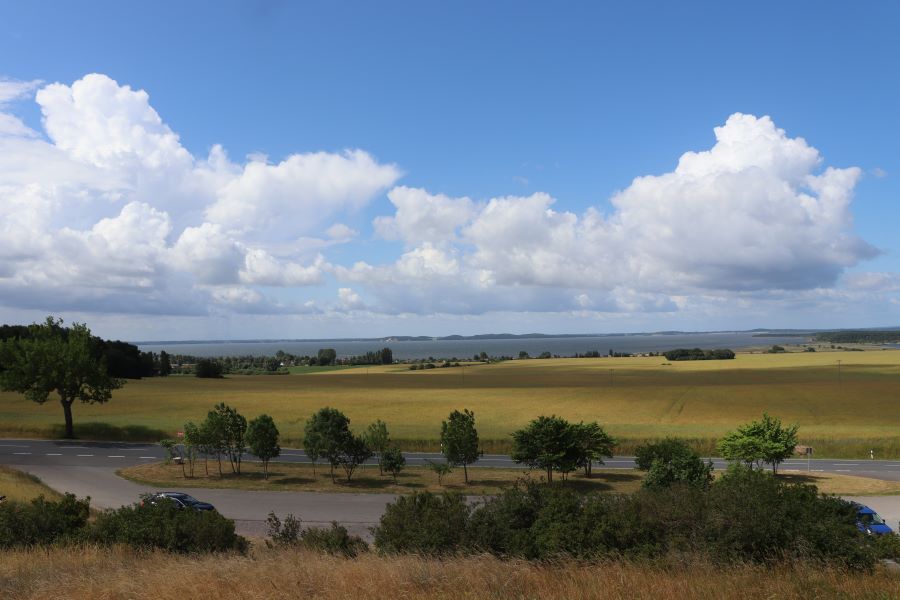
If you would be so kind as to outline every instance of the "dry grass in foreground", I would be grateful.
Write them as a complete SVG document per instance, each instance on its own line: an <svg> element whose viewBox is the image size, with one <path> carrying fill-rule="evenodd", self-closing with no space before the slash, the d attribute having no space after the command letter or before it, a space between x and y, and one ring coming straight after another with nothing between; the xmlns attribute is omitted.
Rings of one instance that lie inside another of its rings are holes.
<svg viewBox="0 0 900 600"><path fill-rule="evenodd" d="M231 475L229 466L225 465L225 475L219 477L216 465L210 461L210 476L206 476L202 460L197 462L194 478L184 478L181 466L173 464L151 463L118 470L119 475L139 483L161 487L227 488L236 489L367 493L410 493L414 491L459 491L472 495L495 494L526 476L538 478L542 473L525 469L485 468L469 468L469 485L464 484L463 469L456 469L439 484L436 475L427 468L415 466L405 468L400 474L396 484L390 475L380 476L376 466L367 466L356 471L348 483L342 470L336 471L338 479L332 484L327 465L319 465L314 473L312 465L285 463L270 463L268 481L263 478L262 466L258 463L243 463L241 476ZM642 472L627 470L603 470L597 469L589 479L579 474L571 474L566 484L583 491L608 491L629 493L638 489L643 478Z"/></svg>
<svg viewBox="0 0 900 600"><path fill-rule="evenodd" d="M258 549L247 556L178 556L156 552L141 553L125 548L88 548L19 550L5 553L0 565L0 588L9 600L33 600L50 598L118 600L123 599L183 600L187 598L206 598L250 600L300 598L370 600L404 598L427 599L587 599L591 598L675 600L688 599L900 598L900 574L882 569L869 574L798 564L770 569L754 565L720 566L697 562L652 565L623 561L588 563L565 561L548 564L501 560L488 556L438 560L411 556L383 557L373 554L350 560L303 551Z"/></svg>
<svg viewBox="0 0 900 600"><path fill-rule="evenodd" d="M60 494L45 485L37 478L29 474L4 466L0 465L0 496L6 496L7 501L28 501L40 495L44 495L48 499L54 500L59 498Z"/></svg>

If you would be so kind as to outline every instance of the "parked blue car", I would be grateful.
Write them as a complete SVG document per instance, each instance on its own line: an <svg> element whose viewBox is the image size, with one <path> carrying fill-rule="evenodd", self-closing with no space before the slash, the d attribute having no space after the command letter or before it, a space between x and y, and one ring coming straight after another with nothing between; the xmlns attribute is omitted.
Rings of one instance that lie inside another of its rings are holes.
<svg viewBox="0 0 900 600"><path fill-rule="evenodd" d="M857 509L857 520L856 525L861 532L874 535L882 535L894 532L875 511L867 506L856 503L853 503Z"/></svg>

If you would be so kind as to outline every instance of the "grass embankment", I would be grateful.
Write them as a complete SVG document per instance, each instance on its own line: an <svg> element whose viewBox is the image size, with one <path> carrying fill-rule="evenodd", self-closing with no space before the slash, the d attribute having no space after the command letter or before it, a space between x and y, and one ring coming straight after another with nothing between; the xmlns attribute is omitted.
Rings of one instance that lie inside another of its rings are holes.
<svg viewBox="0 0 900 600"><path fill-rule="evenodd" d="M471 408L486 452L507 452L510 433L540 414L556 414L572 421L598 421L621 441L617 451L627 455L640 441L673 435L693 440L703 454L714 454L714 439L767 411L788 423L800 423L800 442L816 447L816 456L861 458L874 448L877 458L900 458L900 406L900 351L883 351L768 354L739 354L735 360L666 363L663 357L527 360L457 368L410 371L403 365L334 369L289 376L236 376L217 380L186 377L155 378L128 382L106 405L79 405L74 408L76 431L82 438L114 438L120 433L151 440L179 431L187 420L201 420L213 405L223 400L250 418L264 412L273 416L281 432L283 446L300 445L304 421L321 406L334 406L346 413L357 431L379 418L387 422L393 437L409 450L436 450L441 421L454 409ZM13 393L0 393L0 436L56 436L63 416L57 401L38 406Z"/></svg>
<svg viewBox="0 0 900 600"><path fill-rule="evenodd" d="M372 493L402 494L417 491L459 491L469 495L495 494L526 477L538 480L543 473L524 469L469 468L469 485L465 484L462 469L456 469L439 484L435 474L424 467L408 467L399 476L396 484L390 475L380 476L376 467L368 466L357 471L348 483L341 470L336 471L337 481L332 483L327 466L319 465L314 472L310 465L279 463L270 464L269 480L264 480L262 467L257 463L244 463L241 475L230 474L227 464L221 478L214 463L210 463L210 476L206 475L200 460L193 478L185 478L179 465L158 463L143 464L118 471L120 476L138 483L163 488L201 488L290 491ZM877 495L900 494L900 482L826 473L783 473L778 476L790 482L816 485L821 493L844 495ZM640 487L644 474L636 470L612 469L595 469L590 479L579 473L570 474L567 481L558 483L583 491L598 491L622 493L632 493Z"/></svg>
<svg viewBox="0 0 900 600"><path fill-rule="evenodd" d="M6 501L29 501L41 495L50 500L57 500L62 496L44 484L35 476L4 466L0 464L0 496L6 496Z"/></svg>
<svg viewBox="0 0 900 600"><path fill-rule="evenodd" d="M299 550L254 549L248 556L175 555L158 552L140 552L127 548L76 547L8 551L0 562L0 588L10 600L34 600L48 598L87 599L181 600L185 598L252 599L281 599L308 597L324 600L353 598L359 600L410 598L427 600L528 598L533 599L583 598L676 600L697 598L736 599L854 598L881 599L900 597L900 574L880 568L874 573L854 572L800 563L779 566L737 565L720 566L697 560L644 563L621 560L589 563L567 560L545 563L500 560L490 556L438 559L411 556L385 557L370 553L351 560Z"/></svg>

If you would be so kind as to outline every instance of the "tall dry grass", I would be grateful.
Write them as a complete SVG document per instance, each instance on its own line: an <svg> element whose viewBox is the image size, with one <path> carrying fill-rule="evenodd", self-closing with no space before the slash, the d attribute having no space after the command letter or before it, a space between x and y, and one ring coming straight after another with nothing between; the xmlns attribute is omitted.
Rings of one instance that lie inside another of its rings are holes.
<svg viewBox="0 0 900 600"><path fill-rule="evenodd" d="M7 501L15 501L24 502L29 501L41 495L50 500L60 499L62 495L42 483L40 479L34 476L0 464L0 496L5 496Z"/></svg>
<svg viewBox="0 0 900 600"><path fill-rule="evenodd" d="M177 600L206 598L259 600L298 598L371 600L382 599L586 599L590 598L676 600L687 599L900 598L900 574L882 569L868 575L800 564L769 569L757 565L717 566L695 560L651 565L625 561L582 563L570 561L547 564L500 560L487 556L438 560L411 556L383 557L374 554L348 560L304 551L257 549L247 556L177 556L157 552L143 553L124 548L85 547L23 550L6 553L0 562L0 596L13 600L56 598L102 600L129 599Z"/></svg>

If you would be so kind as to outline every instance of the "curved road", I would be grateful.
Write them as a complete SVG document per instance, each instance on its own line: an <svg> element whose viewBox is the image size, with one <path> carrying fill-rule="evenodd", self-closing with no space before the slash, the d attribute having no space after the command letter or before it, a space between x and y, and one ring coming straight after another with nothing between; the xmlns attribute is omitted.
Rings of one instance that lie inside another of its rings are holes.
<svg viewBox="0 0 900 600"><path fill-rule="evenodd" d="M138 443L37 440L0 440L0 463L34 474L54 489L91 497L92 505L104 508L117 507L135 502L140 494L154 489L125 480L115 475L116 469L164 459L164 450L156 444ZM378 521L386 504L395 497L389 494L255 491L180 488L214 504L222 514L235 520L240 531L246 535L265 535L264 521L270 510L281 516L292 513L311 525L339 521L355 533L368 537L368 529ZM829 472L900 481L900 461L861 460L797 459L784 462L782 469L786 472ZM900 496L882 496L858 499L874 508L894 527L900 520ZM485 455L477 465L485 467L510 467L516 464L506 455ZM634 468L633 457L615 457L605 461L604 468L630 470ZM310 462L302 450L284 448L278 462ZM409 465L423 464L427 460L442 460L438 453L405 453ZM724 468L726 462L714 458L715 468Z"/></svg>

